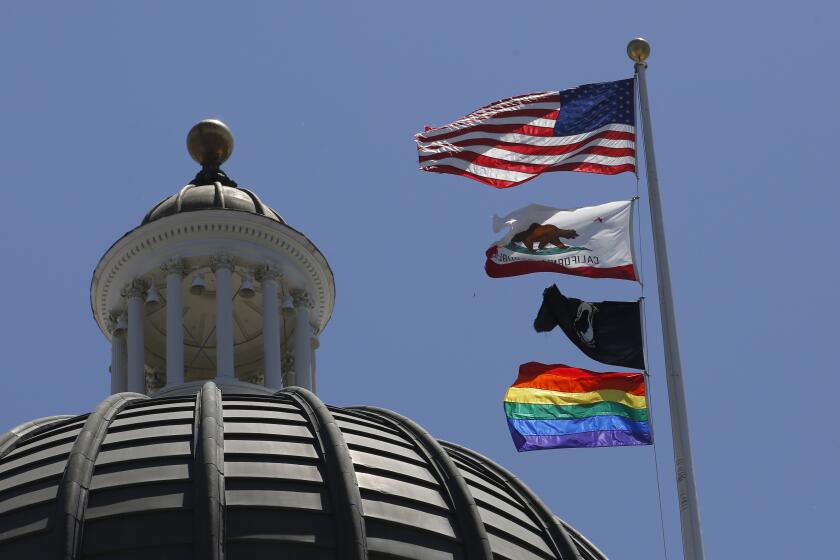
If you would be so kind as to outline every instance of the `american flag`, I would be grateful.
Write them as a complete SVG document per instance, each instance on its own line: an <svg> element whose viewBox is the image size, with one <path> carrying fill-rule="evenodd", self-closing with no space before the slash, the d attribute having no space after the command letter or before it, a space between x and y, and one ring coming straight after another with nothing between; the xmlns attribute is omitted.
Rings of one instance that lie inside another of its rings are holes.
<svg viewBox="0 0 840 560"><path fill-rule="evenodd" d="M504 188L521 184L544 172L559 171L573 171L606 174L615 174L636 169L635 142L634 79L583 85L566 90L527 94L496 101L450 124L437 128L428 127L416 136L421 170L462 175L497 188Z"/></svg>

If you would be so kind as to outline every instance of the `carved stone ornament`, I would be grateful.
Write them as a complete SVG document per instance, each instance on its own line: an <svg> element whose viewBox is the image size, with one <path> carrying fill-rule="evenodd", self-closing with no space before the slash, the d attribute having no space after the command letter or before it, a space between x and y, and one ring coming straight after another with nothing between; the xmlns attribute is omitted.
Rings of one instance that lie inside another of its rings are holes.
<svg viewBox="0 0 840 560"><path fill-rule="evenodd" d="M126 316L124 310L118 310L109 314L107 322L107 326L109 334L116 335L124 334L127 324Z"/></svg>
<svg viewBox="0 0 840 560"><path fill-rule="evenodd" d="M162 388L166 383L165 372L154 368L145 368L145 382L146 394L150 394Z"/></svg>
<svg viewBox="0 0 840 560"><path fill-rule="evenodd" d="M268 265L260 265L254 269L253 273L255 279L261 282L265 280L279 280L283 276L281 271L276 267Z"/></svg>
<svg viewBox="0 0 840 560"><path fill-rule="evenodd" d="M287 351L282 355L281 360L281 372L288 372L293 371L295 362L294 355L292 351Z"/></svg>
<svg viewBox="0 0 840 560"><path fill-rule="evenodd" d="M212 271L215 272L219 269L225 269L233 271L235 267L235 261L233 257L229 255L223 254L219 254L210 257L210 266Z"/></svg>
<svg viewBox="0 0 840 560"><path fill-rule="evenodd" d="M302 289L295 289L291 291L291 294L295 308L304 307L311 310L314 306L311 298L306 290Z"/></svg>
<svg viewBox="0 0 840 560"><path fill-rule="evenodd" d="M125 285L121 292L121 295L126 298L141 297L145 297L147 291L149 286L148 282L140 278L136 278Z"/></svg>
<svg viewBox="0 0 840 560"><path fill-rule="evenodd" d="M167 261L160 266L160 268L164 273L168 275L172 273L177 273L183 277L186 272L186 267L182 259L174 258Z"/></svg>
<svg viewBox="0 0 840 560"><path fill-rule="evenodd" d="M118 317L117 313L112 313L108 315L106 324L108 333L113 335L117 325Z"/></svg>

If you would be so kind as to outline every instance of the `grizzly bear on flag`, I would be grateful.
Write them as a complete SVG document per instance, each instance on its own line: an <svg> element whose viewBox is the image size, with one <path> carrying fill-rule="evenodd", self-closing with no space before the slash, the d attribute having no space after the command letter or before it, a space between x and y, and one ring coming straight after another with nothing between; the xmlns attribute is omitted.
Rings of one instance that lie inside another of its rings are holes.
<svg viewBox="0 0 840 560"><path fill-rule="evenodd" d="M537 250L542 250L550 243L560 250L569 247L561 241L560 238L571 239L578 237L577 232L573 229L562 229L550 224L546 224L532 223L529 228L514 235L510 242L515 243L521 243L525 246L527 250L532 251L534 243L538 243Z"/></svg>

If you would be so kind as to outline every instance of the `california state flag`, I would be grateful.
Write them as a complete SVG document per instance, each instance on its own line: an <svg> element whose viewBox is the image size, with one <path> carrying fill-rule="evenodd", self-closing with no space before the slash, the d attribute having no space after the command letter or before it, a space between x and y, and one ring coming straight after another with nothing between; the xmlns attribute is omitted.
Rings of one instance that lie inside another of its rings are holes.
<svg viewBox="0 0 840 560"><path fill-rule="evenodd" d="M493 228L496 233L508 226L511 231L487 250L485 269L490 277L505 277L537 272L555 272L597 278L638 279L633 262L632 217L633 201L619 201L596 206L573 209L560 209L537 205L531 205L515 211L503 218L494 215Z"/></svg>

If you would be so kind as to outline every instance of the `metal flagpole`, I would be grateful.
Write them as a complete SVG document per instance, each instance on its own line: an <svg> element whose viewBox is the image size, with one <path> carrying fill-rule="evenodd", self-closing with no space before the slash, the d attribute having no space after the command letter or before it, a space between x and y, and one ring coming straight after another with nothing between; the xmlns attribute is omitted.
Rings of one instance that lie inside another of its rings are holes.
<svg viewBox="0 0 840 560"><path fill-rule="evenodd" d="M684 556L685 560L700 560L704 559L689 439L684 390L673 303L669 268L651 126L645 75L646 61L650 53L650 47L647 41L640 37L629 42L627 49L628 56L634 61L639 89L649 198L661 318L674 454Z"/></svg>

